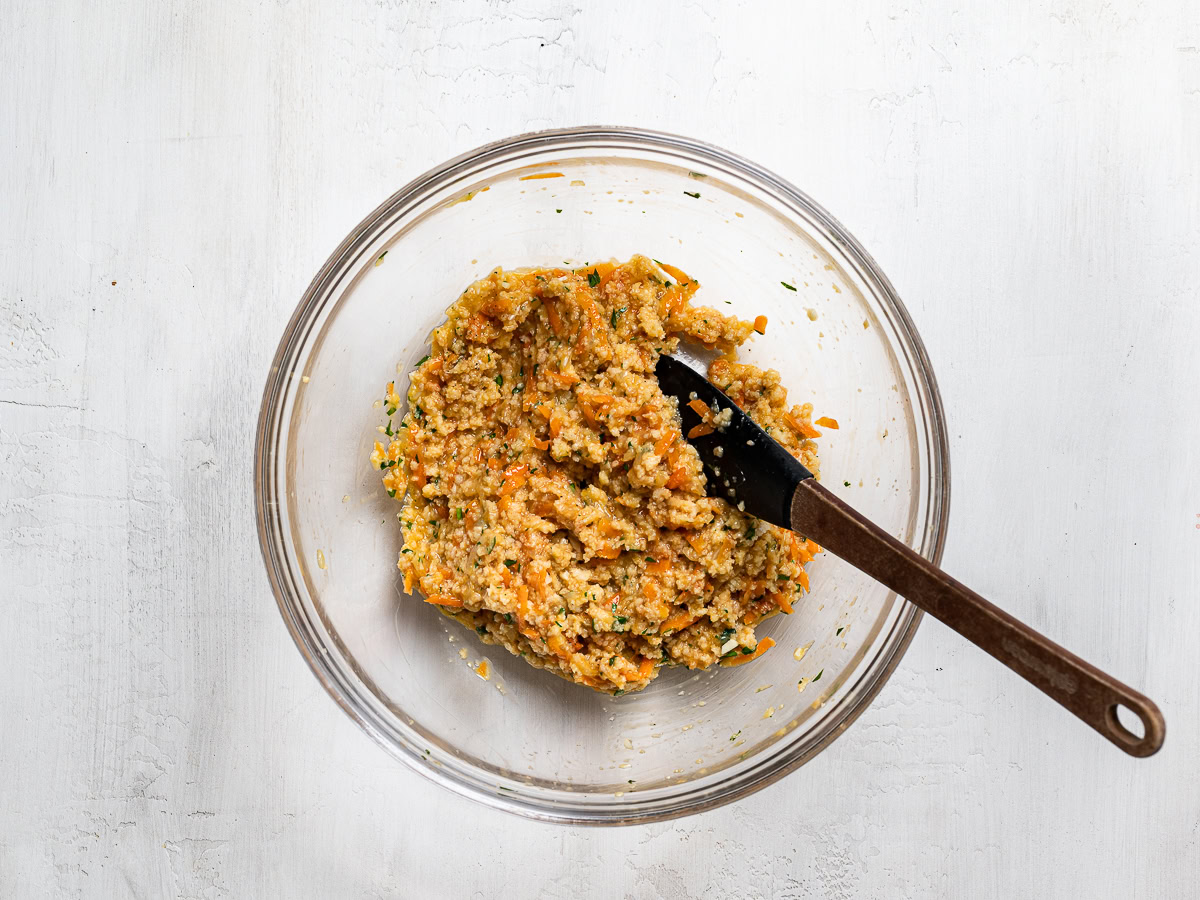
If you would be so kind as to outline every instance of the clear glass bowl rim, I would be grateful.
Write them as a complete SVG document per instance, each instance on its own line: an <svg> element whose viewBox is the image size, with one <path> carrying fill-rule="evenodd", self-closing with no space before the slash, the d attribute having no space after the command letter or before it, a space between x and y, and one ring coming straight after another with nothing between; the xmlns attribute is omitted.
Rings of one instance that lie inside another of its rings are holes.
<svg viewBox="0 0 1200 900"><path fill-rule="evenodd" d="M295 361L326 306L339 298L328 289L397 212L419 207L421 201L469 171L543 149L590 151L609 149L667 151L678 158L729 169L786 206L799 208L843 251L873 288L902 340L898 349L912 368L922 413L916 420L926 431L931 490L918 552L936 564L942 557L948 526L950 499L950 467L945 417L936 379L923 343L893 286L866 250L834 217L798 188L761 166L712 144L669 133L619 126L585 126L525 133L484 145L454 158L412 180L377 207L341 242L310 283L283 332L265 385L256 432L253 470L257 532L266 570L282 618L302 656L331 697L368 735L404 764L457 793L495 808L544 821L574 824L630 824L664 820L715 808L766 787L815 757L854 722L884 686L911 643L923 614L905 599L891 638L849 689L842 713L822 723L821 732L800 752L775 754L747 778L704 787L641 804L630 793L626 810L536 802L527 797L501 793L488 785L427 764L387 734L346 688L344 674L337 671L304 612L293 585L301 582L288 564L286 526L279 515L276 468L286 426L283 408Z"/></svg>

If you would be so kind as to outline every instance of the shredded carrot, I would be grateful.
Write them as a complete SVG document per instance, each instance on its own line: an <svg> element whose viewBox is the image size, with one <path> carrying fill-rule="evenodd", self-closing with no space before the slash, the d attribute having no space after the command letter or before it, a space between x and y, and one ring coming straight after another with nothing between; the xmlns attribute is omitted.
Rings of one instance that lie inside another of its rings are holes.
<svg viewBox="0 0 1200 900"><path fill-rule="evenodd" d="M504 480L499 492L500 497L504 497L512 493L525 483L529 474L528 466L524 464L509 467L504 473Z"/></svg>
<svg viewBox="0 0 1200 900"><path fill-rule="evenodd" d="M563 173L559 172L544 172L520 177L518 180L534 180L564 177Z"/></svg>
<svg viewBox="0 0 1200 900"><path fill-rule="evenodd" d="M806 548L810 554L814 555L818 553L823 552L820 546L816 544L816 542L808 538L805 543Z"/></svg>
<svg viewBox="0 0 1200 900"><path fill-rule="evenodd" d="M596 270L600 276L600 281L596 288L600 291L603 292L605 286L612 278L619 267L615 265L607 263L601 263L596 266Z"/></svg>
<svg viewBox="0 0 1200 900"><path fill-rule="evenodd" d="M556 337L561 341L564 337L565 331L563 323L557 309L556 303L547 298L543 298L543 304L546 310L550 325Z"/></svg>
<svg viewBox="0 0 1200 900"><path fill-rule="evenodd" d="M596 557L607 559L615 559L619 557L623 549L620 545L608 545L598 549L595 553Z"/></svg>
<svg viewBox="0 0 1200 900"><path fill-rule="evenodd" d="M704 554L707 550L707 543L703 535L697 532L694 532L686 536L687 543L699 554Z"/></svg>
<svg viewBox="0 0 1200 900"><path fill-rule="evenodd" d="M592 425L597 425L597 420L594 409L587 399L578 396L577 401L577 405L585 420Z"/></svg>
<svg viewBox="0 0 1200 900"><path fill-rule="evenodd" d="M785 593L777 591L772 593L769 597L785 614L790 614L794 611L789 599Z"/></svg>
<svg viewBox="0 0 1200 900"><path fill-rule="evenodd" d="M419 492L426 485L426 478L425 469L423 463L419 462L413 471L413 481Z"/></svg>
<svg viewBox="0 0 1200 900"><path fill-rule="evenodd" d="M794 534L789 532L788 537L790 555L795 563L802 565L811 561L812 555L808 552L804 543L799 540Z"/></svg>
<svg viewBox="0 0 1200 900"><path fill-rule="evenodd" d="M549 420L553 414L554 408L548 403L542 403L536 406L537 411L546 419Z"/></svg>
<svg viewBox="0 0 1200 900"><path fill-rule="evenodd" d="M789 412L785 412L783 417L786 423L798 434L806 438L816 438L821 436L821 433L811 426L803 422Z"/></svg>
<svg viewBox="0 0 1200 900"><path fill-rule="evenodd" d="M404 582L404 593L407 595L411 595L413 586L413 572L410 566L404 573L403 584Z"/></svg>
<svg viewBox="0 0 1200 900"><path fill-rule="evenodd" d="M501 580L505 587L511 587L513 583L513 576L511 571L506 566L501 573Z"/></svg>
<svg viewBox="0 0 1200 900"><path fill-rule="evenodd" d="M503 465L503 461L498 457L489 457L486 462L487 468L494 470L501 468Z"/></svg>
<svg viewBox="0 0 1200 900"><path fill-rule="evenodd" d="M638 679L647 679L652 674L654 667L654 660L647 657L642 657L641 663L639 665L637 673Z"/></svg>
<svg viewBox="0 0 1200 900"><path fill-rule="evenodd" d="M647 580L643 586L642 591L646 598L652 602L658 602L660 595L660 591L658 583L652 580Z"/></svg>
<svg viewBox="0 0 1200 900"><path fill-rule="evenodd" d="M557 438L561 431L562 425L561 417L555 413L551 415L549 422L549 430L552 438Z"/></svg>
<svg viewBox="0 0 1200 900"><path fill-rule="evenodd" d="M531 441L533 447L539 450L548 450L550 446L550 440L543 440L535 437L531 439Z"/></svg>
<svg viewBox="0 0 1200 900"><path fill-rule="evenodd" d="M526 630L526 622L530 616L530 606L528 600L528 587L524 584L520 584L517 589L517 606L518 614L517 618L518 630L524 636L532 640L537 635L532 629Z"/></svg>
<svg viewBox="0 0 1200 900"><path fill-rule="evenodd" d="M681 284L689 284L692 280L687 274L677 267L663 263L659 263L660 268Z"/></svg>
<svg viewBox="0 0 1200 900"><path fill-rule="evenodd" d="M806 593L810 591L810 586L808 574L805 569L801 568L798 573L797 580Z"/></svg>
<svg viewBox="0 0 1200 900"><path fill-rule="evenodd" d="M754 319L753 326L755 331L760 334L764 334L767 326L768 320L765 315L759 315Z"/></svg>
<svg viewBox="0 0 1200 900"><path fill-rule="evenodd" d="M715 432L715 427L706 423L701 423L689 430L687 437L689 440L709 435Z"/></svg>
<svg viewBox="0 0 1200 900"><path fill-rule="evenodd" d="M426 602L435 605L449 607L460 608L464 605L461 600L446 595L432 594L426 597Z"/></svg>
<svg viewBox="0 0 1200 900"><path fill-rule="evenodd" d="M731 659L722 661L722 665L727 666L735 666L747 663L757 658L776 644L771 637L765 637L760 640L752 653L747 655L740 655Z"/></svg>
<svg viewBox="0 0 1200 900"><path fill-rule="evenodd" d="M685 304L686 298L682 290L675 285L666 291L663 296L664 310L664 318L669 318L681 310Z"/></svg>
<svg viewBox="0 0 1200 900"><path fill-rule="evenodd" d="M674 489L683 485L687 479L687 475L686 471L682 466L672 471L665 485L669 489Z"/></svg>
<svg viewBox="0 0 1200 900"><path fill-rule="evenodd" d="M816 425L834 430L839 430L839 425L837 421L838 420L828 417L823 416L814 421Z"/></svg>
<svg viewBox="0 0 1200 900"><path fill-rule="evenodd" d="M569 387L574 384L579 382L579 378L572 374L565 374L558 372L547 371L544 375L561 388L565 387Z"/></svg>
<svg viewBox="0 0 1200 900"><path fill-rule="evenodd" d="M597 529L607 537L611 537L620 534L620 529L615 526L611 519L600 519L596 524Z"/></svg>
<svg viewBox="0 0 1200 900"><path fill-rule="evenodd" d="M546 572L544 568L539 568L529 573L534 587L539 597L544 600L546 596L546 591L545 576ZM526 587L526 596L529 593ZM520 587L518 591L520 594Z"/></svg>
<svg viewBox="0 0 1200 900"><path fill-rule="evenodd" d="M671 570L671 559L664 557L662 558L656 558L654 562L647 565L646 570L648 573L656 575L665 575Z"/></svg>
<svg viewBox="0 0 1200 900"><path fill-rule="evenodd" d="M699 616L685 609L663 622L659 629L659 634L664 634L671 631L678 631L689 626L698 620Z"/></svg>
<svg viewBox="0 0 1200 900"><path fill-rule="evenodd" d="M707 420L711 413L709 406L702 400L698 398L689 401L687 405L692 409L703 419Z"/></svg>

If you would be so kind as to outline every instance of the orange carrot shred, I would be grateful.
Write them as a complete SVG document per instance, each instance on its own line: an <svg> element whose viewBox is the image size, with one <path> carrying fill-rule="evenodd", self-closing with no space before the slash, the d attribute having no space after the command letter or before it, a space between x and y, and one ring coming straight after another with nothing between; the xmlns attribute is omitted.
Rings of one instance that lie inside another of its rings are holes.
<svg viewBox="0 0 1200 900"><path fill-rule="evenodd" d="M753 326L755 331L760 334L764 334L767 326L768 320L765 315L759 315L754 319Z"/></svg>
<svg viewBox="0 0 1200 900"><path fill-rule="evenodd" d="M460 608L464 605L461 600L446 595L432 594L425 598L428 603L435 605L449 607Z"/></svg>
<svg viewBox="0 0 1200 900"><path fill-rule="evenodd" d="M828 417L823 416L814 421L816 425L834 430L839 430L839 425L837 421L838 420Z"/></svg>
<svg viewBox="0 0 1200 900"><path fill-rule="evenodd" d="M534 180L565 177L562 172L543 172L520 177L518 180Z"/></svg>
<svg viewBox="0 0 1200 900"><path fill-rule="evenodd" d="M504 473L504 480L499 492L500 497L505 497L512 493L524 484L528 477L529 472L527 464L510 466Z"/></svg>
<svg viewBox="0 0 1200 900"><path fill-rule="evenodd" d="M689 401L688 406L692 409L703 419L707 419L711 413L709 406L702 400L698 398Z"/></svg>
<svg viewBox="0 0 1200 900"><path fill-rule="evenodd" d="M740 655L731 659L723 661L721 665L728 666L735 666L750 662L760 656L775 645L775 641L769 637L765 637L760 640L752 653L747 655Z"/></svg>
<svg viewBox="0 0 1200 900"><path fill-rule="evenodd" d="M687 274L677 267L667 264L659 263L661 269L681 284L689 284L692 280Z"/></svg>
<svg viewBox="0 0 1200 900"><path fill-rule="evenodd" d="M715 428L709 424L701 423L690 429L687 435L688 440L693 439L711 434L715 432Z"/></svg>
<svg viewBox="0 0 1200 900"><path fill-rule="evenodd" d="M643 657L639 665L637 675L638 679L646 679L652 674L654 667L654 660L647 657Z"/></svg>
<svg viewBox="0 0 1200 900"><path fill-rule="evenodd" d="M532 446L539 450L548 450L550 446L550 441L536 438L531 439Z"/></svg>

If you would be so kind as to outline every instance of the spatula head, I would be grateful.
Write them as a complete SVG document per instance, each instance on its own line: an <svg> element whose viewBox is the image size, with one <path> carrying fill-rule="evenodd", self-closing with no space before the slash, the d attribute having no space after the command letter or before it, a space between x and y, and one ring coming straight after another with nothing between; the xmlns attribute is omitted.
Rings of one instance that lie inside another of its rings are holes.
<svg viewBox="0 0 1200 900"><path fill-rule="evenodd" d="M656 365L656 375L663 392L678 399L684 436L702 422L701 415L687 405L692 400L701 399L715 416L725 410L733 411L728 425L711 434L688 439L698 452L703 464L709 496L720 497L743 511L772 524L791 529L790 509L793 492L802 479L813 477L811 473L764 431L728 397L694 369L674 357L662 355Z"/></svg>

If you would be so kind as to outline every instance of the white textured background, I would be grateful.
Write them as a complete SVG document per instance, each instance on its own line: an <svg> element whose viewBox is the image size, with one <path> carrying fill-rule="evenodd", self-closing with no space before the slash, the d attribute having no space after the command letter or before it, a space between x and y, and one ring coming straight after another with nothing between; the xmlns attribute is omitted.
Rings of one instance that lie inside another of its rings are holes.
<svg viewBox="0 0 1200 900"><path fill-rule="evenodd" d="M1151 2L579 2L101 2L10 0L0 3L0 823L0 897L694 897L1194 897L1200 873L1200 737L1196 650L1200 626L1200 8L1194 0ZM903 664L871 710L819 760L753 798L702 816L650 827L592 831L540 825L487 811L425 782L368 741L323 693L287 637L261 568L250 499L252 433L262 382L281 329L311 276L348 229L400 184L449 156L518 131L588 123L636 124L707 138L771 167L812 194L864 241L905 298L935 363L950 421L954 490L946 568L1063 643L1158 699L1169 723L1166 749L1147 762L1128 759L991 660L927 619Z"/></svg>

